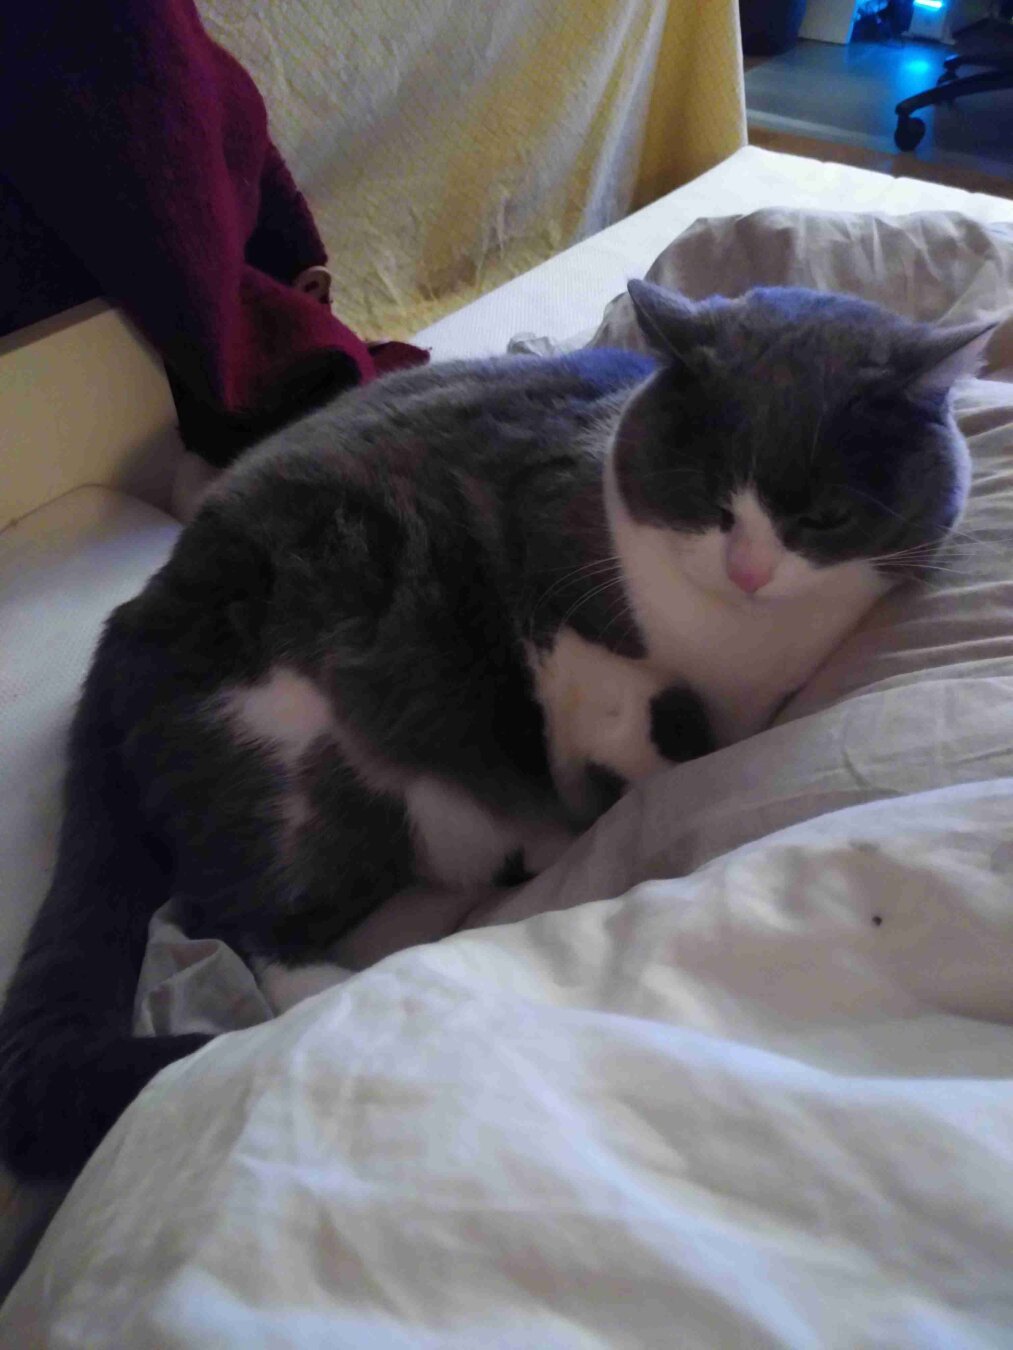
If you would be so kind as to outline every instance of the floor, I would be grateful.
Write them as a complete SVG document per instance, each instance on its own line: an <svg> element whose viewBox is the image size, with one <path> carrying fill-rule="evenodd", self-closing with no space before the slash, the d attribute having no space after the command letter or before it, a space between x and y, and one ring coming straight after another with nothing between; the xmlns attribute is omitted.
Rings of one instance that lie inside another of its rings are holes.
<svg viewBox="0 0 1013 1350"><path fill-rule="evenodd" d="M944 58L955 49L937 44L902 39L889 42L853 42L845 46L801 40L794 49L774 58L747 58L746 95L751 141L789 150L794 139L799 153L813 153L800 142L849 148L849 163L890 157L886 171L919 176L1013 196L1013 90L993 92L920 112L929 130L915 153L900 154L893 141L896 102L935 84ZM973 32L962 41L966 49L975 46ZM821 157L841 158L839 151Z"/></svg>

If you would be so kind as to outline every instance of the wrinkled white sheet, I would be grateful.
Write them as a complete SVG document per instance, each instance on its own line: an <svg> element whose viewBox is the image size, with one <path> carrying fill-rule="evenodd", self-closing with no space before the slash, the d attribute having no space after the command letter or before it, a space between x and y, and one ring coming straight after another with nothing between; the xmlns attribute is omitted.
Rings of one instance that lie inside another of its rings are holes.
<svg viewBox="0 0 1013 1350"><path fill-rule="evenodd" d="M153 1083L94 1158L0 1318L0 1346L316 1346L1001 1346L1013 1337L1013 588L1013 389L981 381L962 394L961 416L976 462L975 492L960 549L932 590L888 598L764 735L636 789L556 867L487 916L504 924L399 954L277 1020L225 1038ZM243 971L210 947L198 957L240 981L218 1008L202 1002L196 1014L254 1021L264 1012ZM157 989L138 1016L169 1020L195 1003ZM157 987L167 950L154 941L148 961Z"/></svg>
<svg viewBox="0 0 1013 1350"><path fill-rule="evenodd" d="M1010 387L981 381L963 393L960 415L975 449L976 479L963 557L933 590L889 598L849 640L769 732L639 786L554 868L499 906L494 926L399 953L278 1019L227 1036L157 1079L125 1116L83 1174L0 1317L0 1347L121 1345L582 1347L591 1346L1003 1346L1013 1330L1013 592L1009 566L1013 492ZM145 1005L157 1027L224 1014L246 1024L265 1014L247 972L216 944L183 948L184 972ZM199 981L201 962L216 970L216 1004ZM151 975L170 954L156 939L148 952Z"/></svg>
<svg viewBox="0 0 1013 1350"><path fill-rule="evenodd" d="M770 836L681 879L646 884L628 896L404 952L267 1025L226 1037L162 1075L111 1133L64 1205L0 1318L2 1347L451 1346L520 1350L602 1346L995 1347L1009 1345L1013 1318L1013 934L1013 778L852 808ZM644 796L643 828L664 858L666 786L660 778Z"/></svg>
<svg viewBox="0 0 1013 1350"><path fill-rule="evenodd" d="M943 185L785 155L747 146L692 182L511 281L417 334L415 340L432 351L435 360L501 353L516 334L535 334L560 344L581 333L589 339L601 323L604 307L635 277L642 276L676 238L703 218L742 218L744 212L790 209L809 212L810 245L815 214L839 209L862 214L867 222L926 212L957 213L985 225L1013 222L1013 200L966 192ZM869 277L862 240L852 233L853 250L839 246L815 258L807 249L777 250L776 256L785 266L776 274L757 256L758 274L769 284L806 284L805 278L818 268L821 285L849 290ZM949 276L948 298L934 316L939 317L954 304L952 269L966 276L964 261L953 251L952 244L928 265L936 297ZM885 295L907 295L896 259L880 254L878 261ZM694 284L720 291L727 278L720 272L693 276ZM862 271L855 277L855 257Z"/></svg>
<svg viewBox="0 0 1013 1350"><path fill-rule="evenodd" d="M650 280L699 300L714 294L737 297L755 286L800 285L820 290L839 291L872 300L916 321L958 325L965 322L992 321L999 325L989 344L987 372L994 375L1013 369L1013 222L976 220L957 211L924 211L897 216L837 211L817 212L779 207L726 218L698 220L659 255L646 274ZM625 290L608 305L605 319L593 339L594 345L647 349Z"/></svg>
<svg viewBox="0 0 1013 1350"><path fill-rule="evenodd" d="M880 603L782 712L772 730L699 761L675 767L667 774L668 794L649 808L637 790L615 807L609 834L592 833L577 842L564 859L532 883L477 911L473 923L505 922L618 894L646 877L686 873L732 848L813 816L866 801L1013 773L1013 394L1013 384L976 380L965 385L955 404L975 462L972 497L951 555L928 588L900 590ZM139 1032L226 1030L246 1026L271 1014L241 962L221 943L188 944L161 913L156 918L139 993L136 1023ZM436 902L423 915L394 901L370 917L343 945L338 960L357 969L411 943L438 939L457 927L460 905L452 896L444 909ZM661 820L643 820L648 809L661 811ZM658 853L655 830L663 830L664 850Z"/></svg>

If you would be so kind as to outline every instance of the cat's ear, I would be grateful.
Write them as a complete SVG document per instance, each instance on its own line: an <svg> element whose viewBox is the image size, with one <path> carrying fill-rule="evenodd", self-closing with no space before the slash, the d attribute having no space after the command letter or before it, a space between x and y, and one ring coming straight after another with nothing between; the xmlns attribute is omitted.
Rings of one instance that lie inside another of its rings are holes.
<svg viewBox="0 0 1013 1350"><path fill-rule="evenodd" d="M630 280L628 290L642 335L652 349L660 356L683 358L712 339L714 331L711 305L696 304L680 294L644 280Z"/></svg>
<svg viewBox="0 0 1013 1350"><path fill-rule="evenodd" d="M996 321L934 329L919 345L916 373L908 387L914 392L923 395L945 395L957 380L976 375L982 363L989 340L998 325Z"/></svg>

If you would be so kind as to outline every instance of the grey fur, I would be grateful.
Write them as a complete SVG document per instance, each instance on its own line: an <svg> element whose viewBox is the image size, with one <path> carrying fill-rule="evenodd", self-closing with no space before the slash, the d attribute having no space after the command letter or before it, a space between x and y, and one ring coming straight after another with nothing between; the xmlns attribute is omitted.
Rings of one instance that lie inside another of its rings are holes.
<svg viewBox="0 0 1013 1350"><path fill-rule="evenodd" d="M818 565L896 553L940 542L962 509L970 476L966 451L949 409L952 382L975 371L994 323L942 330L908 322L866 301L792 288L759 289L736 301L717 298L698 304L642 281L629 290L644 334L658 352L674 358L630 405L617 437L617 473L628 507L639 520L691 530L714 527L737 488L752 485L773 519L786 546Z"/></svg>
<svg viewBox="0 0 1013 1350"><path fill-rule="evenodd" d="M730 487L750 471L788 539L820 562L941 536L959 507L963 463L943 392L927 376L941 363L939 337L858 303L800 292L760 292L739 302L691 306L643 284L630 291L665 360L608 352L444 365L391 377L323 409L246 456L203 506L160 573L108 622L73 727L64 828L54 881L0 1015L0 1150L24 1175L72 1174L134 1094L160 1066L196 1047L197 1038L129 1039L130 1010L150 912L172 891L188 931L223 936L245 954L295 962L323 957L352 924L394 892L419 880L420 861L397 788L365 784L337 740L320 738L283 770L267 747L237 733L221 712L229 689L259 685L279 663L310 681L363 752L392 776L426 773L502 814L569 821L553 782L524 646L550 647L563 624L627 657L644 655L643 638L629 622L621 581L602 589L597 569L614 552L603 504L603 466L614 432L621 488L634 515L679 530L699 530L718 520ZM681 690L645 709L656 743L674 759L707 751L710 735L693 691ZM862 528L806 530L799 520L843 499ZM590 761L591 797L604 807L623 786L613 773ZM522 879L530 861L511 852L492 867L488 881ZM285 826L284 793L296 786L308 808L307 819Z"/></svg>

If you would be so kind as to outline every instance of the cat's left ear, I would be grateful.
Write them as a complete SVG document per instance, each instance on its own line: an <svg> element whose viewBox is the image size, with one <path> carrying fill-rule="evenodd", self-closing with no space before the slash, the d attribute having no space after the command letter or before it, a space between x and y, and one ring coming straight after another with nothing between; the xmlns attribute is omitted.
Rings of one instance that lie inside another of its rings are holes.
<svg viewBox="0 0 1013 1350"><path fill-rule="evenodd" d="M909 386L914 393L930 395L945 395L957 380L976 375L982 363L989 340L998 325L996 321L945 328L936 328L920 345L918 357L918 369Z"/></svg>
<svg viewBox="0 0 1013 1350"><path fill-rule="evenodd" d="M684 357L712 340L714 335L713 317L713 302L698 304L680 294L644 280L631 280L627 285L640 330L652 350L662 357Z"/></svg>

